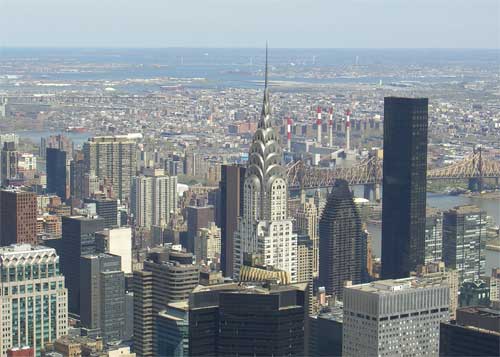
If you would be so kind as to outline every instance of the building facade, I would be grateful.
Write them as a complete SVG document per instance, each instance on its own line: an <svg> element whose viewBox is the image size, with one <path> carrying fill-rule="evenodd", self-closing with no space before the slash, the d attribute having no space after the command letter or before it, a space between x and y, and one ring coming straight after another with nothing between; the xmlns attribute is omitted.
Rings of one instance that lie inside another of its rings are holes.
<svg viewBox="0 0 500 357"><path fill-rule="evenodd" d="M111 184L115 197L121 200L125 200L129 198L131 179L136 173L137 158L136 141L128 135L122 136L104 136L91 138L83 144L84 160L87 173L93 173L98 177L109 182Z"/></svg>
<svg viewBox="0 0 500 357"><path fill-rule="evenodd" d="M339 179L335 183L332 191L329 196L321 218L319 224L319 279L321 286L325 287L327 294L336 296L341 299L344 285L346 281L350 281L354 284L362 283L363 263L366 258L366 249L362 249L366 241L362 239L362 227L359 212L355 204L347 182Z"/></svg>
<svg viewBox="0 0 500 357"><path fill-rule="evenodd" d="M243 190L246 167L237 165L222 165L221 170L221 180L219 185L221 194L221 258L221 269L225 277L232 277L234 261L233 253L234 249L234 232L236 231L238 223L238 217L242 215L243 201Z"/></svg>
<svg viewBox="0 0 500 357"><path fill-rule="evenodd" d="M316 278L319 273L319 246L318 223L319 223L318 210L314 202L314 198L305 198L303 193L301 196L301 202L298 210L295 215L295 223L296 229L299 234L304 234L308 235L312 242L313 254L313 273Z"/></svg>
<svg viewBox="0 0 500 357"><path fill-rule="evenodd" d="M10 189L0 190L0 245L4 246L16 243L23 243L36 244L37 236L37 195L33 192Z"/></svg>
<svg viewBox="0 0 500 357"><path fill-rule="evenodd" d="M67 185L68 184L67 175L68 170L67 167L67 156L66 152L55 148L46 148L46 163L47 185L47 192L56 194L58 196L63 200L67 199L68 188Z"/></svg>
<svg viewBox="0 0 500 357"><path fill-rule="evenodd" d="M289 273L294 283L297 277L297 235L293 231L292 219L288 218L288 180L286 170L282 164L282 151L279 134L272 125L271 112L267 82L267 63L266 65L266 83L262 110L260 119L250 147L248 165L245 175L244 186L243 212L238 224L238 229L234 237L234 277L238 278L240 270L247 255L255 257L262 266L271 266Z"/></svg>
<svg viewBox="0 0 500 357"><path fill-rule="evenodd" d="M344 290L343 340L343 356L373 356L432 355L437 356L439 352L439 335L440 323L449 321L449 289L447 285L410 278L404 279L382 280L367 284L347 287Z"/></svg>
<svg viewBox="0 0 500 357"><path fill-rule="evenodd" d="M62 236L61 240L57 242L59 244L58 251L60 255L61 265L61 269L65 277L66 284L68 291L69 311L78 315L80 314L80 279L81 273L79 264L81 256L95 254L96 250L95 233L103 229L104 221L102 218L94 219L78 216L73 216L69 217L65 216L62 219Z"/></svg>
<svg viewBox="0 0 500 357"><path fill-rule="evenodd" d="M426 195L427 175L426 177L427 158L428 98L408 98L386 97L384 101L384 149L383 172L382 247L382 278L389 279L408 277L417 266L424 263L425 249Z"/></svg>
<svg viewBox="0 0 500 357"><path fill-rule="evenodd" d="M143 175L132 178L131 207L135 222L137 226L144 227L149 229L153 226L166 226L170 221L171 217L177 210L177 176L168 176L164 174L164 170L152 169L147 169Z"/></svg>
<svg viewBox="0 0 500 357"><path fill-rule="evenodd" d="M5 356L8 349L29 346L33 348L38 356L45 344L67 334L68 330L68 297L64 282L64 278L59 271L59 257L54 249L40 246L34 246L27 244L18 244L0 248L0 278L2 289L1 303L2 307L0 316L2 323L2 332L0 336L0 355Z"/></svg>
<svg viewBox="0 0 500 357"><path fill-rule="evenodd" d="M106 343L108 342L119 341L124 337L125 329L125 279L124 274L121 270L120 257L114 255L103 253L97 254L85 255L80 258L80 318L83 325L89 329L94 330L98 330L100 335Z"/></svg>
<svg viewBox="0 0 500 357"><path fill-rule="evenodd" d="M442 212L434 208L428 208L427 209L425 229L425 254L424 263L427 264L428 263L442 260L442 241L443 221Z"/></svg>
<svg viewBox="0 0 500 357"><path fill-rule="evenodd" d="M155 356L155 347L157 343L156 326L158 313L166 308L169 303L185 300L189 297L190 292L199 284L199 267L193 263L193 254L164 249L158 249L149 255L145 262L142 271L134 271L134 351L141 356Z"/></svg>
<svg viewBox="0 0 500 357"><path fill-rule="evenodd" d="M486 230L487 223L486 218L486 212L479 208L474 206L461 206L444 212L443 217L443 259L446 266L457 270L459 275L459 282L461 283L466 280L475 281L485 274L485 252Z"/></svg>

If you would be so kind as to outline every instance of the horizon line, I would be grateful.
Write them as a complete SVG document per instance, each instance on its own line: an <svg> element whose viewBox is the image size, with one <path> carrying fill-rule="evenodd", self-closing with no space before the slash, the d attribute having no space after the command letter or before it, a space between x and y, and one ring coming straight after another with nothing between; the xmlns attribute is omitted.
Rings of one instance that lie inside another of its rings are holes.
<svg viewBox="0 0 500 357"><path fill-rule="evenodd" d="M151 50L174 49L248 49L262 50L262 47L240 46L186 46L99 46L62 46L42 45L44 46L34 45L23 46L0 46L0 51L6 49L54 49L58 50L67 49L115 50ZM268 47L272 50L472 50L495 51L500 51L500 47L495 48L481 47Z"/></svg>

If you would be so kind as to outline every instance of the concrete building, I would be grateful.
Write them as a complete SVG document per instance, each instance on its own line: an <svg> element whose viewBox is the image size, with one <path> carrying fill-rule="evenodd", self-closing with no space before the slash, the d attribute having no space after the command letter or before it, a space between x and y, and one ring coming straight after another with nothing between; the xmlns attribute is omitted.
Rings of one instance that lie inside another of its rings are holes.
<svg viewBox="0 0 500 357"><path fill-rule="evenodd" d="M382 278L391 279L408 277L417 266L424 264L425 256L425 241L427 162L428 98L408 98L386 97L384 101L384 137L383 184L382 235Z"/></svg>
<svg viewBox="0 0 500 357"><path fill-rule="evenodd" d="M110 182L114 193L115 197L121 200L125 200L129 198L131 179L136 173L136 165L137 159L136 150L136 141L129 135L123 135L119 136L109 136L93 137L83 144L83 148L85 164L87 173L93 172L97 177Z"/></svg>
<svg viewBox="0 0 500 357"><path fill-rule="evenodd" d="M305 193L303 192L301 196L301 202L298 210L295 215L295 224L296 230L299 234L308 235L312 242L313 254L312 256L313 260L313 273L316 278L319 273L319 246L318 225L319 219L318 214L318 210L314 202L314 198L305 198Z"/></svg>
<svg viewBox="0 0 500 357"><path fill-rule="evenodd" d="M285 168L282 164L283 158L282 149L279 142L279 135L272 125L271 111L267 83L267 67L266 70L266 85L264 91L264 99L260 119L249 150L249 163L246 171L244 185L244 203L243 212L238 224L238 229L234 237L234 277L238 278L247 255L254 256L262 266L271 266L289 273L293 283L297 278L297 234L293 232L293 222L288 216L288 180Z"/></svg>
<svg viewBox="0 0 500 357"><path fill-rule="evenodd" d="M347 182L339 179L335 181L335 185L329 196L319 223L319 277L320 285L325 287L326 293L342 299L343 288L346 281L351 281L354 285L362 282L363 269L366 258L366 249L362 246L367 242L362 237L362 227L359 212L355 204Z"/></svg>
<svg viewBox="0 0 500 357"><path fill-rule="evenodd" d="M220 190L221 204L220 210L221 214L221 269L225 277L232 277L233 273L234 259L233 255L234 247L234 232L236 231L238 223L238 217L242 215L243 203L243 189L246 167L237 165L222 165L221 170L221 180L219 186Z"/></svg>
<svg viewBox="0 0 500 357"><path fill-rule="evenodd" d="M215 211L213 206L205 206L201 207L195 206L188 206L186 211L187 213L187 241L183 244L186 249L190 252L194 253L195 246L195 242L198 232L202 228L207 228L211 222L215 222Z"/></svg>
<svg viewBox="0 0 500 357"><path fill-rule="evenodd" d="M424 263L426 264L431 262L438 261L442 260L442 229L443 231L442 220L443 220L441 211L437 209L428 207L426 210L425 239L425 254Z"/></svg>
<svg viewBox="0 0 500 357"><path fill-rule="evenodd" d="M156 327L158 338L156 353L157 356L189 357L189 313L188 300L173 303L169 303L166 308L158 314Z"/></svg>
<svg viewBox="0 0 500 357"><path fill-rule="evenodd" d="M210 222L208 227L199 229L197 236L195 240L195 253L197 264L202 262L206 264L210 262L216 264L216 266L220 266L221 240L221 230L216 226L214 222Z"/></svg>
<svg viewBox="0 0 500 357"><path fill-rule="evenodd" d="M427 280L435 282L439 284L444 283L448 286L450 291L449 295L450 299L449 306L450 319L455 321L456 315L456 311L458 307L458 293L459 291L458 274L457 270L451 269L446 268L444 262L434 262L428 263L424 266L419 266L417 269L416 276Z"/></svg>
<svg viewBox="0 0 500 357"><path fill-rule="evenodd" d="M59 257L54 249L40 246L34 246L27 244L18 244L0 248L0 280L2 288L2 311L1 316L2 332L0 336L0 355L4 357L9 349L29 346L33 348L38 356L45 344L67 334L68 328L68 297L64 282L64 278L59 271Z"/></svg>
<svg viewBox="0 0 500 357"><path fill-rule="evenodd" d="M120 257L114 255L103 253L97 254L85 255L80 258L80 315L81 323L87 328L91 330L97 330L105 342L119 341L123 338L125 330L125 280L123 271L121 270Z"/></svg>
<svg viewBox="0 0 500 357"><path fill-rule="evenodd" d="M146 169L143 175L132 178L131 205L131 209L134 216L134 220L137 226L144 227L149 229L153 226L166 226L170 221L171 217L177 210L177 202L178 198L177 191L177 176L168 176L164 174L164 170L156 169Z"/></svg>
<svg viewBox="0 0 500 357"><path fill-rule="evenodd" d="M134 271L134 351L141 356L154 356L157 339L155 329L158 313L166 308L169 303L185 300L189 297L190 292L196 287L199 281L199 270L197 265L193 264L193 254L166 249L157 249L148 255L142 271Z"/></svg>
<svg viewBox="0 0 500 357"><path fill-rule="evenodd" d="M406 279L384 280L344 288L343 343L343 356L389 356L412 355L439 355L439 333L440 323L449 320L449 288L446 284L429 281L425 279L405 278Z"/></svg>
<svg viewBox="0 0 500 357"><path fill-rule="evenodd" d="M60 256L62 273L64 274L66 283L68 290L69 311L78 315L80 314L80 287L79 280L81 276L80 267L80 258L85 255L96 254L95 232L103 230L104 220L100 218L94 219L78 216L65 217L62 218L62 239L56 240L58 245L57 249Z"/></svg>
<svg viewBox="0 0 500 357"><path fill-rule="evenodd" d="M132 273L132 231L130 227L122 227L120 228L106 229L102 231L96 232L95 236L96 242L96 248L98 252L112 254L121 257L121 270L126 274Z"/></svg>
<svg viewBox="0 0 500 357"><path fill-rule="evenodd" d="M0 245L5 246L14 243L25 243L36 244L37 236L37 195L33 192L29 192L20 190L8 189L0 190Z"/></svg>
<svg viewBox="0 0 500 357"><path fill-rule="evenodd" d="M304 283L308 283L308 313L312 314L314 310L313 297L313 253L314 255L313 241L306 235L301 235L299 234L297 238L297 282Z"/></svg>
<svg viewBox="0 0 500 357"><path fill-rule="evenodd" d="M443 260L446 266L458 270L460 284L466 280L476 280L485 274L485 263L484 250L486 234L486 212L474 205L456 207L443 213Z"/></svg>

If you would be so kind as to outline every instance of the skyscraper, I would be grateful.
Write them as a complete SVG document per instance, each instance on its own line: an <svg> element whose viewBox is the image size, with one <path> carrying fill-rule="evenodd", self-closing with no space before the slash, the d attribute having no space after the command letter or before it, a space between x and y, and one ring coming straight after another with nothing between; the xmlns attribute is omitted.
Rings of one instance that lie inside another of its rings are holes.
<svg viewBox="0 0 500 357"><path fill-rule="evenodd" d="M73 216L69 217L65 216L62 219L62 237L59 245L58 252L61 258L61 269L66 279L66 284L68 291L69 311L76 314L80 315L80 279L81 273L79 264L81 256L96 253L95 233L104 229L104 220L101 218L93 219L80 216Z"/></svg>
<svg viewBox="0 0 500 357"><path fill-rule="evenodd" d="M411 271L415 270L418 264L424 264L425 250L426 190L428 103L428 98L408 98L386 97L384 101L384 140L383 185L382 236L382 275L383 279L408 277Z"/></svg>
<svg viewBox="0 0 500 357"><path fill-rule="evenodd" d="M287 271L291 276L292 282L296 282L297 264L297 236L293 231L292 221L288 216L288 180L286 171L282 164L282 149L279 141L280 136L272 125L271 112L267 82L267 58L266 60L265 84L263 105L260 119L250 147L248 165L245 176L244 186L243 213L239 220L238 229L234 237L234 277L238 277L246 255L254 256L262 266L272 266L277 269Z"/></svg>
<svg viewBox="0 0 500 357"><path fill-rule="evenodd" d="M99 253L109 253L121 257L121 270L126 274L132 273L132 229L129 227L119 227L121 228L106 229L95 234L96 240L96 248Z"/></svg>
<svg viewBox="0 0 500 357"><path fill-rule="evenodd" d="M163 169L146 169L143 175L132 178L131 201L131 206L136 225L150 229L153 226L164 226L168 224L172 215L177 211L177 176L166 176Z"/></svg>
<svg viewBox="0 0 500 357"><path fill-rule="evenodd" d="M1 185L4 186L7 184L8 179L16 177L18 172L18 158L19 154L16 149L16 145L15 142L4 142L0 155L0 171Z"/></svg>
<svg viewBox="0 0 500 357"><path fill-rule="evenodd" d="M18 347L31 346L35 350L37 357L46 343L54 341L58 338L67 334L68 326L68 301L67 290L64 285L64 279L59 270L59 258L54 249L40 246L34 246L27 244L17 244L0 248L0 282L2 286L2 311L0 315L0 322L2 326L2 332L0 336L0 355L5 356L8 349Z"/></svg>
<svg viewBox="0 0 500 357"><path fill-rule="evenodd" d="M313 272L314 276L318 276L319 272L319 250L318 227L319 218L318 215L318 210L314 202L314 198L309 198L301 197L301 202L298 210L295 216L295 222L298 233L308 235L312 243Z"/></svg>
<svg viewBox="0 0 500 357"><path fill-rule="evenodd" d="M54 193L60 197L64 201L67 197L67 161L66 152L55 148L46 148L46 163L47 185L47 193Z"/></svg>
<svg viewBox="0 0 500 357"><path fill-rule="evenodd" d="M461 206L444 212L443 217L443 260L448 268L452 268L457 270L460 284L465 280L476 280L485 274L485 260L486 216L486 212L475 206Z"/></svg>
<svg viewBox="0 0 500 357"><path fill-rule="evenodd" d="M272 285L267 287L230 283L205 287L200 285L193 292L190 297L189 310L189 356L304 356L305 320L307 316L307 284L279 285Z"/></svg>
<svg viewBox="0 0 500 357"><path fill-rule="evenodd" d="M234 261L233 253L234 249L234 233L237 229L238 217L242 215L243 203L243 190L246 167L237 165L223 165L221 168L221 180L219 185L221 194L221 269L225 277L232 277Z"/></svg>
<svg viewBox="0 0 500 357"><path fill-rule="evenodd" d="M118 213L118 204L116 199L106 198L85 198L84 201L86 203L94 203L96 206L96 212L98 216L104 219L104 224L105 228L110 228L117 227L118 223L117 221Z"/></svg>
<svg viewBox="0 0 500 357"><path fill-rule="evenodd" d="M146 260L142 271L134 271L134 350L141 356L154 356L157 342L155 331L158 313L166 308L168 303L184 300L188 298L191 291L199 284L199 267L192 263L193 259L192 254L159 248L150 253Z"/></svg>
<svg viewBox="0 0 500 357"><path fill-rule="evenodd" d="M185 244L185 248L190 252L194 253L195 249L195 240L200 229L209 227L210 222L214 222L215 217L214 206L205 206L201 207L193 206L188 206L187 209L187 241Z"/></svg>
<svg viewBox="0 0 500 357"><path fill-rule="evenodd" d="M85 174L86 170L85 166L85 162L83 158L83 153L80 152L76 155L75 159L70 162L70 189L71 197L77 199L83 199L85 196Z"/></svg>
<svg viewBox="0 0 500 357"><path fill-rule="evenodd" d="M363 266L362 262L365 258L363 246L365 240L362 239L362 228L360 216L346 181L340 179L335 181L335 185L327 199L326 205L319 223L319 276L320 284L325 287L327 294L334 294L338 297L342 298L343 287L346 281L350 281L354 284L359 284L362 280Z"/></svg>
<svg viewBox="0 0 500 357"><path fill-rule="evenodd" d="M447 284L423 279L405 278L406 279L384 280L344 288L343 345L343 356L419 356L430 355L437 356L439 352L439 323L449 321L449 288Z"/></svg>
<svg viewBox="0 0 500 357"><path fill-rule="evenodd" d="M83 325L87 328L99 331L99 335L102 336L105 342L119 341L123 338L125 330L125 279L124 274L121 270L120 257L114 255L104 253L85 255L80 258L80 318Z"/></svg>
<svg viewBox="0 0 500 357"><path fill-rule="evenodd" d="M425 242L425 264L432 262L439 261L442 259L442 240L443 220L443 216L442 212L435 208L428 207L426 211Z"/></svg>
<svg viewBox="0 0 500 357"><path fill-rule="evenodd" d="M37 198L36 193L19 190L10 189L0 190L0 245L4 246L14 243L26 243L35 244L37 237Z"/></svg>
<svg viewBox="0 0 500 357"><path fill-rule="evenodd" d="M137 160L136 151L136 143L132 136L128 135L120 136L103 136L90 138L89 141L84 143L83 148L85 164L87 173L93 173L100 178L108 180L111 184L115 196L121 200L125 200L129 198L131 179L136 173L136 164Z"/></svg>

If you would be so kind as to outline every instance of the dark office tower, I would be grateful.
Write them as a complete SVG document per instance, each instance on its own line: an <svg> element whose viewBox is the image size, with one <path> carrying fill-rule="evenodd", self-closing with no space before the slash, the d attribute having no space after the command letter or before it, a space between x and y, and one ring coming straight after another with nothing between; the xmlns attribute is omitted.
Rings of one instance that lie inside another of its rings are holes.
<svg viewBox="0 0 500 357"><path fill-rule="evenodd" d="M100 334L105 342L119 341L124 337L125 321L125 281L124 274L121 270L120 257L115 255L99 253L101 254L88 255L82 256L80 260L80 299L81 303L80 310L80 317L82 325L91 330L98 330Z"/></svg>
<svg viewBox="0 0 500 357"><path fill-rule="evenodd" d="M224 276L229 277L233 277L233 256L234 244L233 237L237 228L238 216L242 215L243 201L243 186L246 168L238 165L222 165L221 170L220 193L220 216L221 220L220 224L221 230L221 268Z"/></svg>
<svg viewBox="0 0 500 357"><path fill-rule="evenodd" d="M85 164L82 153L77 153L75 159L71 161L70 166L70 189L71 197L77 199L82 199L85 197L84 192L84 180L86 171Z"/></svg>
<svg viewBox="0 0 500 357"><path fill-rule="evenodd" d="M16 146L15 142L4 142L0 157L0 169L1 185L4 186L7 184L8 180L17 176L18 170L18 158L19 154L16 150Z"/></svg>
<svg viewBox="0 0 500 357"><path fill-rule="evenodd" d="M188 206L187 209L187 240L185 248L190 252L194 254L194 241L197 235L198 230L202 228L207 228L210 222L214 222L214 206L195 207L197 206Z"/></svg>
<svg viewBox="0 0 500 357"><path fill-rule="evenodd" d="M35 245L37 240L37 195L33 192L6 189L0 191L0 245L4 246L16 243L29 243Z"/></svg>
<svg viewBox="0 0 500 357"><path fill-rule="evenodd" d="M190 295L189 312L189 356L304 356L304 339L305 321L307 314L307 283L300 284L260 287L231 284L224 284L205 287L200 286Z"/></svg>
<svg viewBox="0 0 500 357"><path fill-rule="evenodd" d="M354 284L360 284L363 266L362 261L367 258L363 253L362 228L360 216L346 181L338 179L328 198L319 223L319 276L320 284L325 287L327 294L333 294L342 299L343 287L345 282L350 280Z"/></svg>
<svg viewBox="0 0 500 357"><path fill-rule="evenodd" d="M117 226L117 222L118 210L117 201L116 199L102 198L88 198L84 199L85 203L96 203L96 212L98 216L104 219L105 228L112 228Z"/></svg>
<svg viewBox="0 0 500 357"><path fill-rule="evenodd" d="M46 163L47 185L47 192L56 194L58 196L64 201L67 197L67 189L66 191L67 181L66 152L58 149L52 148L46 148Z"/></svg>
<svg viewBox="0 0 500 357"><path fill-rule="evenodd" d="M417 265L423 265L425 254L426 192L427 144L428 110L428 98L406 98L386 97L384 101L384 149L383 172L383 202L382 225L382 279L409 277L411 271L416 271Z"/></svg>
<svg viewBox="0 0 500 357"><path fill-rule="evenodd" d="M79 315L80 313L80 261L81 256L88 255L96 253L95 233L104 229L104 221L102 218L92 219L80 216L70 216L72 217L62 216L62 240L59 245L60 249L59 253L62 273L64 274L68 291L69 312Z"/></svg>

